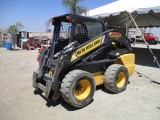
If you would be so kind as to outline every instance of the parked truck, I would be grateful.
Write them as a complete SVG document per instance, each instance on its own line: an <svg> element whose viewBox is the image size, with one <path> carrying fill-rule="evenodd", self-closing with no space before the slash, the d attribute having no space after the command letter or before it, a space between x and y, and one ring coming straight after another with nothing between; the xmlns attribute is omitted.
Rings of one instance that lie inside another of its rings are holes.
<svg viewBox="0 0 160 120"><path fill-rule="evenodd" d="M154 33L144 33L144 39L150 44L157 44L158 40L158 37L154 35L152 34Z"/></svg>
<svg viewBox="0 0 160 120"><path fill-rule="evenodd" d="M140 42L144 42L142 37L140 33L137 31L129 31L128 38L129 38L131 43L136 42L134 41ZM154 33L149 33L146 32L142 33L144 38L147 43L148 41L148 44L150 44L154 45L158 43L158 37L154 35L152 34Z"/></svg>

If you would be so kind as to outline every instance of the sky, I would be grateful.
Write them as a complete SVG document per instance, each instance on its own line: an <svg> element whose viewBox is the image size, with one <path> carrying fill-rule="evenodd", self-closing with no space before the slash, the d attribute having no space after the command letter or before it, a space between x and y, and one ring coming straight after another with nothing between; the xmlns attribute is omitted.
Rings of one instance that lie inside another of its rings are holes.
<svg viewBox="0 0 160 120"><path fill-rule="evenodd" d="M62 15L68 13L67 9L62 5L62 0L0 0L0 28L2 28L6 29L11 25L16 24L16 22L21 22L24 26L25 27L21 30L30 31L40 31L42 32L46 30L45 25L45 23L48 19L54 17L52 16ZM84 5L89 9L87 10L91 10L104 5L117 1L115 0L84 0L85 2L81 4ZM152 28L151 31L153 33L160 38L160 28ZM147 33L149 30L151 29L147 29Z"/></svg>
<svg viewBox="0 0 160 120"><path fill-rule="evenodd" d="M45 22L50 18L54 16L60 15L64 14L68 12L66 8L62 5L62 0L0 0L0 28L4 28L6 29L11 25L16 24L16 22L21 22L24 26L25 27L21 30L30 31L45 31ZM85 2L82 2L82 5L85 5L88 9L89 10L96 8L109 3L116 1L117 0L85 0Z"/></svg>

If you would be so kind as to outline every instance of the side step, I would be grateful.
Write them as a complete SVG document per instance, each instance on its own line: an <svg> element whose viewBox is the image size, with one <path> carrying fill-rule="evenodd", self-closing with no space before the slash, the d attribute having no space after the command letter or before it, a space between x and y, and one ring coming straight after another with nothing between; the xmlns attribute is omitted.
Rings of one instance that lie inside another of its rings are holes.
<svg viewBox="0 0 160 120"><path fill-rule="evenodd" d="M46 87L40 83L36 84L38 85L38 89L39 88L44 92L46 92Z"/></svg>
<svg viewBox="0 0 160 120"><path fill-rule="evenodd" d="M49 98L52 87L52 83L48 80L47 79L46 86L42 85L44 84L38 83L37 82L37 87L43 91L44 93L45 91L45 97L48 98Z"/></svg>
<svg viewBox="0 0 160 120"><path fill-rule="evenodd" d="M36 78L38 78L38 73L37 72L33 72L33 82L32 86L36 89L38 88L42 90L44 93L45 91L45 95L48 99L52 86L51 78L49 74L44 74L43 78L42 79L46 82L46 86L42 84L39 82L37 81L40 81Z"/></svg>
<svg viewBox="0 0 160 120"><path fill-rule="evenodd" d="M45 97L48 99L53 99L51 100L56 101L60 96L60 92L54 87L57 87L51 84L53 84L51 78L49 74L45 74L43 77L43 80L46 84L43 85L38 79L38 75L35 71L33 74L33 82L32 86L36 89L38 88L42 90L44 93L45 91ZM55 88L52 88L53 87Z"/></svg>
<svg viewBox="0 0 160 120"><path fill-rule="evenodd" d="M44 84L38 83L36 84L38 84L38 88L39 88L43 91L45 92L46 96L47 97L48 97L49 91L50 91L52 86L52 81L51 83L52 80L49 74L44 74L43 79L46 83L46 86L42 85Z"/></svg>

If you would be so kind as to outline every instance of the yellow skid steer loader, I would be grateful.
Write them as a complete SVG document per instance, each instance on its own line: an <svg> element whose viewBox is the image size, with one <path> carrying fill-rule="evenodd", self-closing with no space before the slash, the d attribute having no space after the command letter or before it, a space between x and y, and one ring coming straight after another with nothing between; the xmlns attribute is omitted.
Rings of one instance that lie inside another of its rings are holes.
<svg viewBox="0 0 160 120"><path fill-rule="evenodd" d="M55 17L52 19L52 23L54 26L53 38L51 46L45 48L42 53L38 56L39 60L39 66L37 70L33 74L33 87L38 90L42 90L45 94L46 98L55 101L61 96L66 102L75 107L83 107L87 105L92 100L97 86L102 85L108 90L114 93L119 93L125 90L128 83L129 76L131 76L134 71L134 64L135 56L132 52L130 42L127 37L123 34L117 31L111 30L105 30L105 26L102 20L94 18L70 14L66 14L61 16Z"/></svg>

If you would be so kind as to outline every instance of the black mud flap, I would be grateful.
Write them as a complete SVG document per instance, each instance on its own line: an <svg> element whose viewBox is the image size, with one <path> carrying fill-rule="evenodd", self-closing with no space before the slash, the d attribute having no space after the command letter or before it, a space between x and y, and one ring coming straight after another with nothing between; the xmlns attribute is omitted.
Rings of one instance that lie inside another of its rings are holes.
<svg viewBox="0 0 160 120"><path fill-rule="evenodd" d="M34 71L33 74L33 79L32 77L33 82L32 80L32 86L37 89L38 87L38 85L36 81L37 81L38 77L38 73Z"/></svg>
<svg viewBox="0 0 160 120"><path fill-rule="evenodd" d="M46 83L46 90L45 94L46 98L51 99L54 101L55 101L60 97L60 93L58 89L57 91L58 88L55 88L59 86L54 86L54 84L52 84L52 82L48 80Z"/></svg>
<svg viewBox="0 0 160 120"><path fill-rule="evenodd" d="M54 84L53 85L54 90L53 88L54 93L52 97L52 100L55 101L59 98L61 94L60 93L58 86L59 86L59 82L57 86Z"/></svg>
<svg viewBox="0 0 160 120"><path fill-rule="evenodd" d="M52 88L52 82L49 80L47 80L46 83L46 89L45 94L46 98L51 98L49 97L53 95L51 95L52 93L51 94Z"/></svg>

